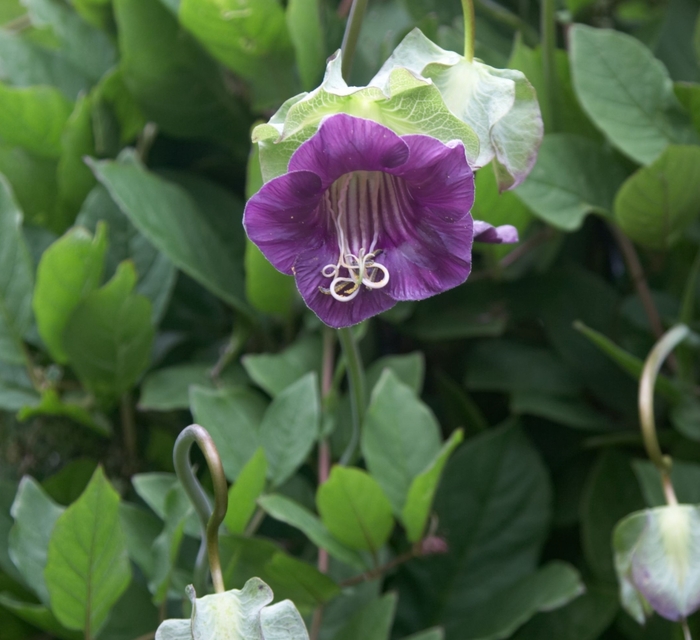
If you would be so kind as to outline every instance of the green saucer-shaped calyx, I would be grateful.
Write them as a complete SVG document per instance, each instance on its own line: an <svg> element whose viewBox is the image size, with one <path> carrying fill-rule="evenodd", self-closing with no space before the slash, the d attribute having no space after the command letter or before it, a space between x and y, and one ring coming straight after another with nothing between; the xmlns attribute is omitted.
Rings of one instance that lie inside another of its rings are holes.
<svg viewBox="0 0 700 640"><path fill-rule="evenodd" d="M241 590L235 589L218 594L207 595L197 599L193 586L188 586L186 593L192 604L192 619L173 619L164 621L157 629L155 640L308 640L309 636L303 621L294 604L289 599L268 607L273 598L273 592L267 584L258 578L250 578Z"/></svg>

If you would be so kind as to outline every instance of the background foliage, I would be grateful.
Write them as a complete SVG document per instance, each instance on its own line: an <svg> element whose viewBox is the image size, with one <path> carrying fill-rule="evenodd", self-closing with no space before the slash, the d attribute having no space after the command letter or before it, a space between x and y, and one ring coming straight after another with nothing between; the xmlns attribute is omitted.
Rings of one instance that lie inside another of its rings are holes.
<svg viewBox="0 0 700 640"><path fill-rule="evenodd" d="M0 5L0 633L5 640L46 637L127 640L149 637L163 617L180 617L201 533L190 506L172 471L171 452L176 434L194 419L211 431L222 456L232 504L221 540L226 586L239 589L251 575L265 579L279 598L291 598L312 626L313 611L325 605L313 633L324 640L626 639L672 640L681 630L655 616L643 629L620 609L611 546L612 527L628 512L662 503L659 482L643 456L636 407L636 382L644 358L664 325L695 322L700 257L700 35L697 0L568 0L556 7L557 45L550 74L541 42L539 6L530 0L476 1L476 55L489 64L522 70L538 91L547 131L534 171L520 188L499 195L490 165L477 173L474 217L520 228L520 246L478 248L473 275L464 286L418 304L405 303L356 329L367 371L368 405L359 451L348 467L334 467L327 483L317 484L317 442L327 437L336 462L350 439L349 407L340 352L331 385L321 390L322 356L333 348L332 337L300 302L291 279L276 272L243 236L242 205L262 182L249 131L288 98L321 82L326 58L339 48L348 2L314 0L4 0ZM372 0L350 79L358 85L368 80L414 25L443 47L461 52L461 7L457 0ZM695 353L682 350L658 384L663 447L677 459L672 475L681 501L700 502L700 456ZM425 533L436 533L450 545L447 554L422 554ZM315 568L318 548L331 556L327 574Z"/></svg>

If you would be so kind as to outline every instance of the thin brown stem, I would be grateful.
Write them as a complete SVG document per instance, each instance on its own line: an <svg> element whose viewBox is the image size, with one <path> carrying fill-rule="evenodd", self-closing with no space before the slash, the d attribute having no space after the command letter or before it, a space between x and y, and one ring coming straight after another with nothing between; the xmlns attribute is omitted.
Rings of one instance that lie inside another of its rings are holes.
<svg viewBox="0 0 700 640"><path fill-rule="evenodd" d="M340 586L344 588L357 585L367 581L371 581L380 577L408 561L409 561L424 554L419 543L412 546L411 549L397 556L388 562L373 569L348 579L340 582Z"/></svg>

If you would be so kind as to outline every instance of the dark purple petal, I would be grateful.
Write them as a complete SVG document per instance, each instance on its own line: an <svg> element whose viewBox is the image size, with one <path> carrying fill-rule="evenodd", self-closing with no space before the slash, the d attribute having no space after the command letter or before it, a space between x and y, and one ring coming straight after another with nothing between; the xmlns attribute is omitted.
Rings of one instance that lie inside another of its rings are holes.
<svg viewBox="0 0 700 640"><path fill-rule="evenodd" d="M373 121L338 113L324 120L316 133L296 150L289 163L289 171L305 170L316 173L322 180L324 189L344 174L359 170L368 171L386 171L403 165L409 157L409 148L402 138L386 127Z"/></svg>
<svg viewBox="0 0 700 640"><path fill-rule="evenodd" d="M503 225L496 227L486 222L474 220L474 242L504 244L518 243L519 238L517 229L511 225Z"/></svg>
<svg viewBox="0 0 700 640"><path fill-rule="evenodd" d="M325 265L335 263L337 259L337 251L335 246L331 245L300 254L294 266L294 270L297 286L307 306L326 324L334 328L341 328L351 326L389 309L395 305L396 301L386 294L384 289L378 290L368 290L363 285L355 299L345 302L338 301L328 294L320 292L319 287L328 288L331 280L322 276L321 271Z"/></svg>
<svg viewBox="0 0 700 640"><path fill-rule="evenodd" d="M257 245L268 260L280 271L291 275L293 265L299 253L310 247L319 245L326 225L315 219L316 208L323 192L320 179L316 174L306 171L297 171L282 175L265 184L248 202L244 210L243 224L250 239Z"/></svg>

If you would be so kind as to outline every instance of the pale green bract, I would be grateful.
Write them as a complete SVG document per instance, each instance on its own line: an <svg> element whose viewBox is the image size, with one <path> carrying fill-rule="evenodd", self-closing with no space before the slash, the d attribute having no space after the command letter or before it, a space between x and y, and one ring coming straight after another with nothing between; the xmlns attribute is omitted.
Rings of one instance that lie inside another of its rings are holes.
<svg viewBox="0 0 700 640"><path fill-rule="evenodd" d="M431 136L445 143L455 140L463 142L469 166L475 167L479 156L479 138L470 124L459 118L448 109L436 84L411 70L400 66L385 70L366 87L349 87L341 75L341 57L339 52L328 63L323 83L314 91L298 95L286 101L268 123L257 126L253 132L253 141L259 145L262 174L265 182L285 173L290 159L295 150L315 133L324 117L340 113L373 120L389 128L399 135L422 134Z"/></svg>
<svg viewBox="0 0 700 640"><path fill-rule="evenodd" d="M620 599L625 610L642 625L654 610L665 618L675 621L685 619L700 607L700 506L688 505L675 505L649 509L631 514L617 524L613 537L616 570L620 584Z"/></svg>
<svg viewBox="0 0 700 640"><path fill-rule="evenodd" d="M444 50L433 43L418 29L414 29L401 42L371 82L370 86L382 86L397 68L404 68L434 83L450 111L474 130L478 136L480 151L476 161L469 163L475 170L493 161L500 191L516 187L523 181L534 165L543 134L543 124L535 90L521 71L493 68L476 59L471 61L456 53Z"/></svg>
<svg viewBox="0 0 700 640"><path fill-rule="evenodd" d="M192 604L192 619L176 619L164 621L157 629L155 640L308 640L309 636L301 616L293 603L289 599L267 607L273 599L273 592L267 584L258 578L250 578L241 590L234 589L218 594L207 595L197 599L193 586L188 586L186 592Z"/></svg>

